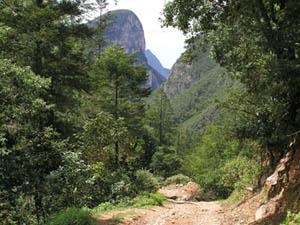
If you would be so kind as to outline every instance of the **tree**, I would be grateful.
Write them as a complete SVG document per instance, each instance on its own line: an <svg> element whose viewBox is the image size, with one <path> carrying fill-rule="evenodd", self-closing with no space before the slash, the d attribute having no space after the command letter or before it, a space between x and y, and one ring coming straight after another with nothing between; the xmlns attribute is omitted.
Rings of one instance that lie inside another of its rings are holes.
<svg viewBox="0 0 300 225"><path fill-rule="evenodd" d="M173 110L169 100L166 94L162 88L159 88L154 94L154 99L150 103L146 111L145 119L145 123L149 128L149 133L150 132L154 138L158 139L157 142L159 146L168 145L173 144L174 140L175 132L175 122L173 116ZM150 130L154 130L152 133Z"/></svg>
<svg viewBox="0 0 300 225"><path fill-rule="evenodd" d="M217 2L212 0L206 1L188 1L174 0L166 5L164 12L164 24L177 27L190 35L189 41L191 50L199 48L194 44L199 38L210 43L214 58L231 73L233 77L243 83L243 88L233 108L252 118L256 130L252 130L252 138L260 138L265 147L271 148L284 144L286 140L286 135L294 132L299 128L300 122L299 112L300 108L299 70L300 32L299 26L300 16L298 12L300 8L300 3L296 1L279 0L231 1L222 0ZM244 111L248 105L251 109L249 113Z"/></svg>
<svg viewBox="0 0 300 225"><path fill-rule="evenodd" d="M78 0L74 1L69 0L65 1L25 0L6 0L0 2L0 18L1 40L0 54L11 60L21 66L30 66L33 72L41 77L51 78L51 83L49 89L50 94L46 96L47 100L54 104L57 110L52 117L52 123L62 132L66 135L70 135L71 129L76 125L72 121L76 107L75 106L79 104L78 97L80 90L88 90L89 86L89 77L87 76L89 67L89 56L85 42L91 38L93 33L86 25L81 22L81 18L83 11L83 1Z"/></svg>
<svg viewBox="0 0 300 225"><path fill-rule="evenodd" d="M145 86L147 75L146 71L143 65L136 65L136 60L133 55L127 55L122 47L114 46L109 46L101 53L96 63L92 72L93 82L95 84L92 99L95 110L96 105L99 109L98 110L112 114L114 119L114 123L117 123L122 117L123 119L128 133L132 139L132 143L123 144L123 156L125 156L125 149L127 148L135 150L139 142L140 133L142 126L141 122L144 115L144 103L143 98L149 95L149 90ZM120 142L118 139L114 139L115 159L115 164L119 165L120 155L119 150L120 146Z"/></svg>
<svg viewBox="0 0 300 225"><path fill-rule="evenodd" d="M42 99L50 85L50 79L43 78L34 74L29 68L22 68L14 64L10 60L0 59L0 122L1 126L0 131L0 188L2 196L2 200L6 205L9 215L1 219L4 223L11 224L15 222L22 223L30 223L29 217L32 212L24 212L28 207L34 209L32 213L36 215L38 223L45 217L45 210L43 201L45 178L50 172L56 170L59 166L61 162L61 150L65 144L60 139L56 131L48 123L47 117L51 115L53 106L50 105ZM24 208L27 204L29 206Z"/></svg>

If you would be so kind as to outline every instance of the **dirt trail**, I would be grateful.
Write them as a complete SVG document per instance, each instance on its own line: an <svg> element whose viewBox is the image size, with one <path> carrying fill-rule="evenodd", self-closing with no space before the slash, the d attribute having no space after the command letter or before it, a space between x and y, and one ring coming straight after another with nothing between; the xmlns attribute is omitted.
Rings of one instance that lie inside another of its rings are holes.
<svg viewBox="0 0 300 225"><path fill-rule="evenodd" d="M99 225L113 225L117 224L128 225L220 225L224 214L222 207L217 202L195 202L194 200L200 189L196 183L190 182L185 185L170 185L162 188L158 191L169 199L164 205L164 206L139 209L128 209L109 212L97 218L99 222Z"/></svg>
<svg viewBox="0 0 300 225"><path fill-rule="evenodd" d="M143 216L139 217L136 221L129 221L125 224L130 225L184 225L182 224L189 225L198 225L205 224L216 225L220 225L220 215L221 209L219 205L215 203L201 202L196 203L187 203L181 204L171 203L164 207L156 208L156 211L149 212Z"/></svg>
<svg viewBox="0 0 300 225"><path fill-rule="evenodd" d="M101 216L98 219L100 225L111 225L115 224L132 225L221 225L221 221L223 214L222 208L218 204L214 202L190 202L178 203L170 202L164 205L166 206L159 207L155 207L144 209L128 209L124 211L112 212ZM122 216L122 222L117 220Z"/></svg>

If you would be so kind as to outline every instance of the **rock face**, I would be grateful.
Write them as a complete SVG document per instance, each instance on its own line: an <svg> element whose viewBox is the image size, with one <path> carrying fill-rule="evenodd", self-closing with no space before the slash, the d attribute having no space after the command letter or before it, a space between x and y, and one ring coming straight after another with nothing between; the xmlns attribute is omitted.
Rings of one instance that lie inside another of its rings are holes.
<svg viewBox="0 0 300 225"><path fill-rule="evenodd" d="M108 45L117 44L125 48L128 53L141 52L145 51L146 45L143 27L140 21L136 15L132 11L126 10L117 10L110 12L111 16L111 20L108 22L108 26L104 34L106 43Z"/></svg>
<svg viewBox="0 0 300 225"><path fill-rule="evenodd" d="M143 27L139 19L132 11L128 10L117 10L109 12L108 17L109 18L108 25L104 33L105 41L106 46L114 44L119 45L125 49L127 53L135 54L139 64L144 64L148 70L149 77L148 82L146 85L154 89L158 88L162 83L166 81L165 77L148 63L147 58L145 54L146 45ZM99 16L89 23L91 27L96 27L99 22Z"/></svg>
<svg viewBox="0 0 300 225"><path fill-rule="evenodd" d="M152 50L147 49L145 52L146 57L149 65L156 70L166 78L168 78L169 75L171 71L169 70L171 69L164 68L160 61L159 60L151 51Z"/></svg>

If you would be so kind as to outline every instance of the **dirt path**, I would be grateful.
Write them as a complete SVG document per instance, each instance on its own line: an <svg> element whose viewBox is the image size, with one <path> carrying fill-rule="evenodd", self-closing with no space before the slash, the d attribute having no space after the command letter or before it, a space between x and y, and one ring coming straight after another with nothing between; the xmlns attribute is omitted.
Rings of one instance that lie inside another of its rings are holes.
<svg viewBox="0 0 300 225"><path fill-rule="evenodd" d="M156 207L145 209L128 209L125 211L111 212L100 217L98 219L100 225L111 225L115 224L132 225L221 225L221 221L223 214L222 208L218 204L214 202L190 202L178 203L170 202L161 207ZM117 218L123 218L121 220Z"/></svg>

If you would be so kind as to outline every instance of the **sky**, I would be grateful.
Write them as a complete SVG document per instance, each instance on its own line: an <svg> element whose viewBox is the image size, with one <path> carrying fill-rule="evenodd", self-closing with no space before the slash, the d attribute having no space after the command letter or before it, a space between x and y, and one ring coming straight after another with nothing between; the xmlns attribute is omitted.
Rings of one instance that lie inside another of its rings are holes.
<svg viewBox="0 0 300 225"><path fill-rule="evenodd" d="M181 31L171 28L161 28L161 23L158 19L161 17L161 13L166 0L119 0L116 6L113 0L108 0L109 4L108 8L109 10L122 9L129 9L133 11L140 19L144 29L146 41L146 48L151 50L158 58L161 62L166 68L171 68L172 66L184 51L184 41L185 39Z"/></svg>

